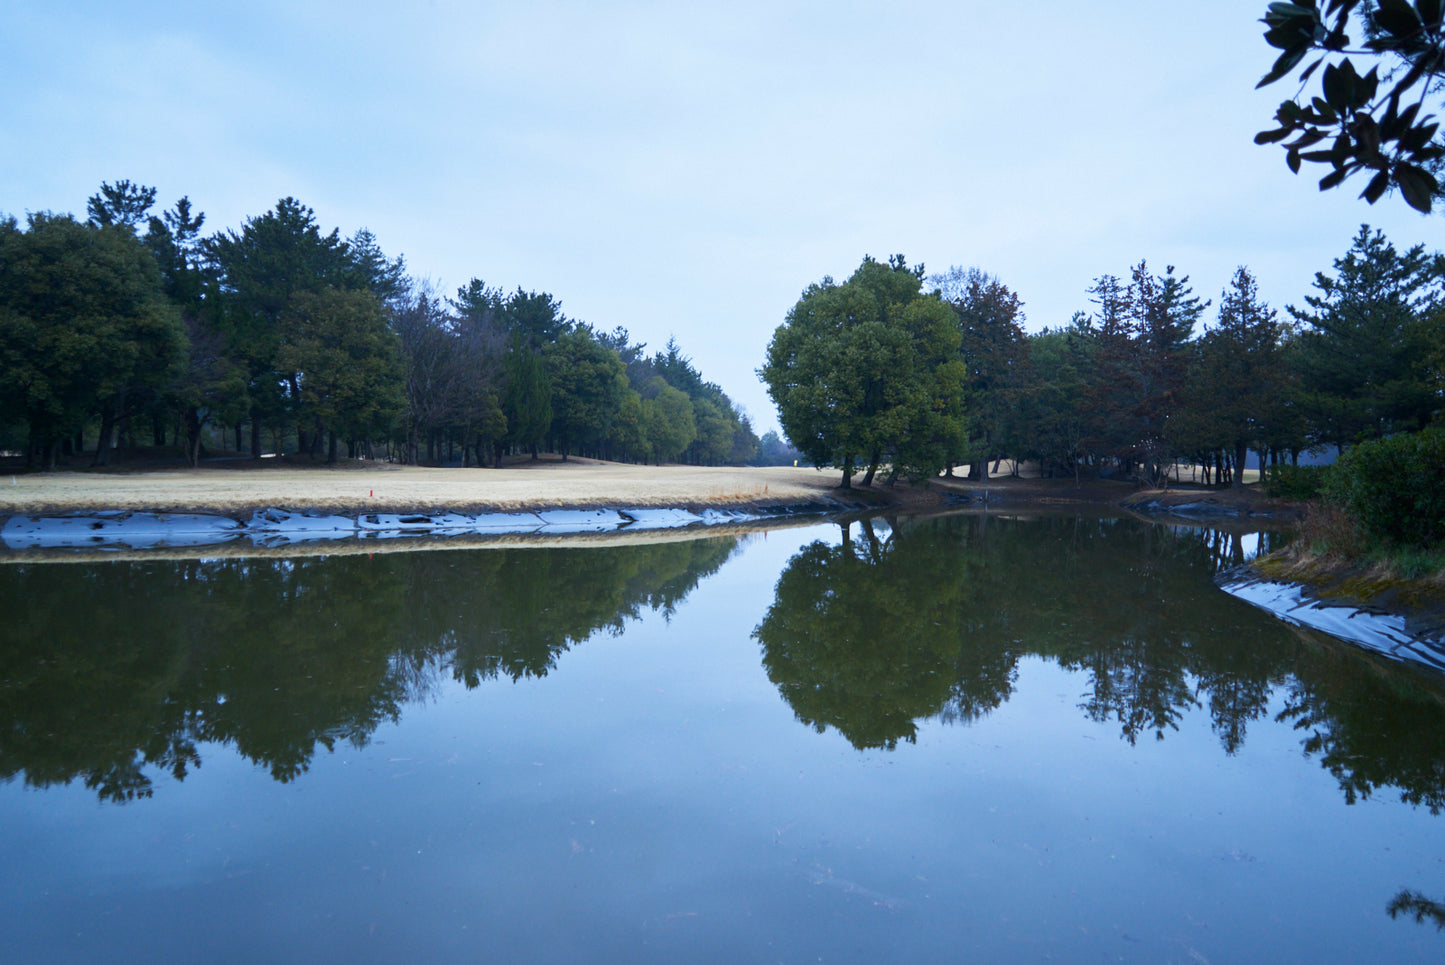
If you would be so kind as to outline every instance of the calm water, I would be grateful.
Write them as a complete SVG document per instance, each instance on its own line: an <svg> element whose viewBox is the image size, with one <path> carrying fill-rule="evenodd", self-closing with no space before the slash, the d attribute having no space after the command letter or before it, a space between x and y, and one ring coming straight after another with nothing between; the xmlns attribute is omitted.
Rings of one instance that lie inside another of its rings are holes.
<svg viewBox="0 0 1445 965"><path fill-rule="evenodd" d="M1290 628L1214 589L1211 573L1251 552L1262 538L1114 520L961 516L929 521L832 524L645 546L449 551L320 558L0 564L0 960L22 962L982 961L1297 962L1442 960L1445 943L1445 684Z"/></svg>

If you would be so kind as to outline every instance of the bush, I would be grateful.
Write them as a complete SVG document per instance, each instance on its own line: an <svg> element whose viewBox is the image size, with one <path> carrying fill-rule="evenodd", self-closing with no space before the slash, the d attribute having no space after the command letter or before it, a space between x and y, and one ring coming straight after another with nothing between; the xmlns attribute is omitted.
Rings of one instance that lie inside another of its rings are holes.
<svg viewBox="0 0 1445 965"><path fill-rule="evenodd" d="M1404 434L1360 444L1345 453L1329 473L1323 490L1326 498L1345 509L1357 522L1368 537L1403 547L1424 548L1445 543L1445 428L1436 426L1417 434Z"/></svg>
<svg viewBox="0 0 1445 965"><path fill-rule="evenodd" d="M1312 499L1319 495L1331 468L1327 466L1298 466L1283 464L1268 467L1264 480L1264 492L1268 497L1302 501Z"/></svg>

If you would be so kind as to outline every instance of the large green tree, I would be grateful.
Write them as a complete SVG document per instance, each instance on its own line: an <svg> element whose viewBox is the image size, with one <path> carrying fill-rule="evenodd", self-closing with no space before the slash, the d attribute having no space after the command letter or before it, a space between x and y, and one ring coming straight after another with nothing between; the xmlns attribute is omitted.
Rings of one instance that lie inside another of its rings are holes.
<svg viewBox="0 0 1445 965"><path fill-rule="evenodd" d="M54 466L61 440L76 433L93 417L101 416L104 436L123 407L127 394L137 395L161 385L183 354L185 342L178 313L165 297L157 262L128 225L113 223L101 227L80 223L69 215L31 214L22 230L12 218L0 224L0 370L0 403L27 421L32 455L38 452L45 464Z"/></svg>
<svg viewBox="0 0 1445 965"><path fill-rule="evenodd" d="M958 357L960 334L953 311L935 294L922 293L923 266L913 269L900 254L883 264L867 256L851 277L841 285L829 278L809 286L774 334L759 373L779 411L781 424L790 441L815 464L841 466L845 489L860 461L868 468L862 484L869 485L882 460L891 459L895 470L918 476L936 475L961 445L967 423L963 400L966 372Z"/></svg>
<svg viewBox="0 0 1445 965"><path fill-rule="evenodd" d="M348 247L335 230L323 235L312 210L289 196L265 214L248 219L240 231L222 231L205 242L206 255L220 279L223 310L221 325L229 340L233 356L247 365L252 457L261 456L261 432L264 421L278 421L292 414L288 404L300 397L296 385L288 387L276 359L287 337L283 319L294 295L304 292L317 293L329 287L365 288L365 278L348 258Z"/></svg>
<svg viewBox="0 0 1445 965"><path fill-rule="evenodd" d="M310 450L315 456L325 435L329 435L328 463L337 461L337 439L362 440L387 434L402 408L404 380L397 338L375 296L368 291L328 289L317 293L299 292L290 299L283 321L287 335L277 355L277 364L296 396L292 401L298 420L307 427L301 439L311 438Z"/></svg>
<svg viewBox="0 0 1445 965"><path fill-rule="evenodd" d="M1314 285L1318 293L1306 297L1306 309L1287 308L1301 328L1295 354L1302 383L1305 407L1317 442L1343 446L1364 439L1423 428L1439 405L1438 384L1429 365L1445 303L1441 263L1418 245L1401 253L1379 232L1362 225L1347 253L1334 261L1334 274L1317 273Z"/></svg>
<svg viewBox="0 0 1445 965"><path fill-rule="evenodd" d="M957 315L961 338L960 355L967 369L970 406L972 417L969 452L958 454L971 464L970 479L986 478L988 461L1007 455L1017 455L1024 444L1022 392L1026 383L1030 343L1021 325L1025 318L1020 297L995 277L979 269L955 267L933 279Z"/></svg>
<svg viewBox="0 0 1445 965"><path fill-rule="evenodd" d="M1222 295L1217 324L1207 329L1198 342L1187 382L1181 419L1189 421L1199 440L1198 449L1224 447L1232 452L1234 466L1243 469L1249 447L1265 451L1283 440L1291 417L1290 392L1282 351L1287 330L1274 311L1259 299L1256 281L1247 268L1239 267ZM1233 486L1243 487L1243 472L1234 473Z"/></svg>
<svg viewBox="0 0 1445 965"><path fill-rule="evenodd" d="M570 452L599 451L610 433L612 420L622 403L629 388L623 363L617 353L600 344L585 326L574 326L561 334L544 352L547 376L552 390L552 420L551 433L565 460Z"/></svg>
<svg viewBox="0 0 1445 965"><path fill-rule="evenodd" d="M655 376L646 388L648 393L642 400L642 423L649 455L659 463L676 460L697 436L698 430L692 402L684 392L671 386L660 376Z"/></svg>

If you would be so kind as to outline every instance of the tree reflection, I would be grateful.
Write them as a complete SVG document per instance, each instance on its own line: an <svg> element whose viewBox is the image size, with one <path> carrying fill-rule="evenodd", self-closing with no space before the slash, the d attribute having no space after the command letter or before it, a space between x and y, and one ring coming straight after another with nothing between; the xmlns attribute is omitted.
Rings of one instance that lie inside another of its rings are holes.
<svg viewBox="0 0 1445 965"><path fill-rule="evenodd" d="M1129 744L1146 735L1162 740L1196 709L1206 712L1226 754L1243 747L1250 722L1264 718L1279 693L1289 694L1281 716L1306 733L1303 747L1337 777L1348 802L1386 785L1398 788L1404 801L1440 811L1445 801L1445 700L1439 678L1397 667L1267 618L1214 588L1211 575L1245 555L1240 537L1209 530L1167 528L1136 521L1071 518L999 521L977 515L897 523L883 541L866 525L854 524L837 544L814 542L793 557L778 580L774 602L754 633L763 648L763 664L800 721L821 731L832 727L858 748L890 748L915 738L919 721L936 716L947 722L970 722L1000 705L1012 693L1018 662L1026 656L1047 659L1081 674L1087 683L1078 708L1090 721L1114 721Z"/></svg>
<svg viewBox="0 0 1445 965"><path fill-rule="evenodd" d="M1402 800L1438 815L1445 809L1445 698L1435 674L1363 660L1341 647L1311 647L1303 653L1280 721L1290 721L1303 736L1304 751L1315 757L1338 782L1347 803L1368 799L1378 790L1388 787L1398 789Z"/></svg>
<svg viewBox="0 0 1445 965"><path fill-rule="evenodd" d="M949 705L957 719L972 719L1006 700L1013 682L1015 657L997 642L972 633L967 619L977 612L971 605L974 585L961 577L971 564L955 545L939 545L944 529L925 527L900 542L895 536L882 543L870 522L862 522L860 540L853 541L846 526L842 544L811 543L792 559L777 583L775 601L753 635L763 643L765 669L801 721L821 731L833 726L858 748L887 747L915 739L917 719L932 715Z"/></svg>
<svg viewBox="0 0 1445 965"><path fill-rule="evenodd" d="M117 802L152 796L157 771L181 780L202 763L201 745L225 742L284 782L305 772L318 747L364 746L380 723L397 719L404 704L446 672L472 688L488 677L544 675L568 647L602 631L615 631L645 610L671 611L704 576L718 569L737 546L735 537L583 550L515 550L390 554L321 558L12 566L0 578L0 611L8 614L0 644L0 779L23 774L26 784L41 787L81 780L104 800Z"/></svg>

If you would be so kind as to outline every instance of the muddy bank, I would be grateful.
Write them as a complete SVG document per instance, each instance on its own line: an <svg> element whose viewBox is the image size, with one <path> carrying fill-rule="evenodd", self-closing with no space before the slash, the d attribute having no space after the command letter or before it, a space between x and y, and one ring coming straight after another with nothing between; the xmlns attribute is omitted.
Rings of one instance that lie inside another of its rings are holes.
<svg viewBox="0 0 1445 965"><path fill-rule="evenodd" d="M1424 581L1403 584L1394 591L1368 595L1343 591L1338 584L1316 584L1270 577L1267 559L1263 570L1259 561L1219 573L1214 580L1222 590L1289 623L1321 631L1391 659L1404 661L1445 672L1445 600L1431 594L1417 595L1410 592L1428 584Z"/></svg>
<svg viewBox="0 0 1445 965"><path fill-rule="evenodd" d="M514 512L453 513L365 513L357 515L306 513L274 508L257 511L242 519L216 514L108 511L79 515L14 515L0 526L0 544L11 558L29 551L133 551L186 548L208 550L232 544L261 550L339 542L364 542L373 546L379 541L425 538L431 542L456 538L533 537L545 541L568 536L649 532L663 530L697 531L798 517L817 517L844 511L847 507L829 500L766 507L689 509L645 507L601 508L561 508Z"/></svg>
<svg viewBox="0 0 1445 965"><path fill-rule="evenodd" d="M1294 522L1301 518L1302 508L1298 503L1266 497L1253 486L1242 489L1178 489L1141 491L1119 501L1121 508L1148 517L1170 516L1185 519L1206 521L1240 519L1262 519Z"/></svg>

